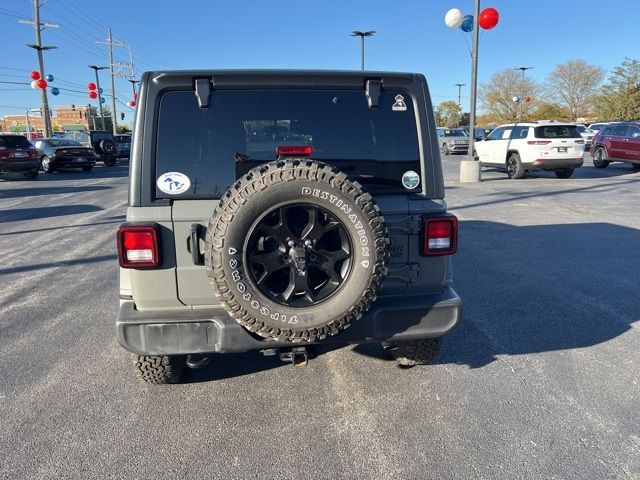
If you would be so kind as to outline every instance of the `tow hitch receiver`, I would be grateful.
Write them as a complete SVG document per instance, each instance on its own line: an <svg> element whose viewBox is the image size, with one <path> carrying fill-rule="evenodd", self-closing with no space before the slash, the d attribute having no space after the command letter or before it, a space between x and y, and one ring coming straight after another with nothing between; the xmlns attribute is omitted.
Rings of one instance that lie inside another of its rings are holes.
<svg viewBox="0 0 640 480"><path fill-rule="evenodd" d="M293 366L300 367L305 367L308 363L308 353L306 347L294 347L289 351L280 353L280 359L285 362L291 362Z"/></svg>
<svg viewBox="0 0 640 480"><path fill-rule="evenodd" d="M311 346L307 347L294 347L290 349L266 349L260 351L266 356L273 356L278 355L281 361L289 363L297 367L303 367L307 365L309 358L314 358L315 349Z"/></svg>

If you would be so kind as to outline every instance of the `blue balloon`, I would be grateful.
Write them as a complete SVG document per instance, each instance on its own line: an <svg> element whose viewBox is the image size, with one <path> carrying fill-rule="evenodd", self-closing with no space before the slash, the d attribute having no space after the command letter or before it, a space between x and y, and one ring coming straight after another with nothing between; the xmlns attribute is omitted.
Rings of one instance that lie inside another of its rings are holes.
<svg viewBox="0 0 640 480"><path fill-rule="evenodd" d="M101 97L100 101L102 102L100 103L105 103L106 101L107 100L103 97Z"/></svg>
<svg viewBox="0 0 640 480"><path fill-rule="evenodd" d="M103 93L103 89L101 88L99 88L99 93L102 94Z"/></svg>
<svg viewBox="0 0 640 480"><path fill-rule="evenodd" d="M51 90L51 94L55 96L59 95L60 91L57 87L52 87Z"/></svg>
<svg viewBox="0 0 640 480"><path fill-rule="evenodd" d="M45 76L45 80L48 82L53 82L54 80L54 79L53 75L49 74L48 74Z"/></svg>
<svg viewBox="0 0 640 480"><path fill-rule="evenodd" d="M466 32L472 32L474 23L474 19L473 15L465 15L461 24L459 28L463 31Z"/></svg>

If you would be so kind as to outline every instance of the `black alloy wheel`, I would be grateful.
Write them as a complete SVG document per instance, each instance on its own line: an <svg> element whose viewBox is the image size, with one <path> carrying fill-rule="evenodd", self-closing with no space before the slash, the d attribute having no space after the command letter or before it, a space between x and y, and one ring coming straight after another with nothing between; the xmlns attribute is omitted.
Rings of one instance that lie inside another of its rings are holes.
<svg viewBox="0 0 640 480"><path fill-rule="evenodd" d="M353 246L343 223L327 210L317 205L296 203L279 206L271 210L258 221L249 235L246 248L246 264L252 280L258 289L265 295L277 303L291 307L305 307L318 304L331 296L340 289L351 271Z"/></svg>

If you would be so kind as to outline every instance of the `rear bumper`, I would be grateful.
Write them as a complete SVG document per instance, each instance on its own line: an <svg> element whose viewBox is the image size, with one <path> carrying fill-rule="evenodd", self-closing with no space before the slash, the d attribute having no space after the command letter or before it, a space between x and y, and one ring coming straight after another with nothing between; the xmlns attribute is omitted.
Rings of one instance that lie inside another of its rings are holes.
<svg viewBox="0 0 640 480"><path fill-rule="evenodd" d="M55 156L51 158L52 166L59 168L78 168L86 166L93 166L99 158L97 157L65 157Z"/></svg>
<svg viewBox="0 0 640 480"><path fill-rule="evenodd" d="M261 339L250 333L233 320L222 307L213 307L208 309L143 312L135 310L133 300L122 301L116 323L118 341L127 350L143 355L168 355L211 352L224 353L283 347L290 347L295 344ZM387 341L397 341L440 336L452 330L462 318L462 302L454 290L447 286L441 294L426 296L404 296L379 298L363 318L352 324L348 329L336 336L315 343L367 343Z"/></svg>
<svg viewBox="0 0 640 480"><path fill-rule="evenodd" d="M567 169L574 169L582 166L583 162L583 158L568 158L556 159L551 158L547 159L538 159L534 161L529 165L525 164L526 169L550 170Z"/></svg>
<svg viewBox="0 0 640 480"><path fill-rule="evenodd" d="M32 159L28 159L16 161L17 160L12 160L0 161L0 172L17 172L37 170L39 167L39 160L36 158Z"/></svg>

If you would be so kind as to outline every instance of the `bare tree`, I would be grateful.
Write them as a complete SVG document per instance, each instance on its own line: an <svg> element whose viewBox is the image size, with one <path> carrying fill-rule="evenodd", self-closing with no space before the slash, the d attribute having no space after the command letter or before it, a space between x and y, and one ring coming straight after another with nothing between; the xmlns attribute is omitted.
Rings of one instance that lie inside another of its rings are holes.
<svg viewBox="0 0 640 480"><path fill-rule="evenodd" d="M601 67L589 64L583 60L573 60L557 65L547 78L545 88L548 99L565 108L573 121L581 117L588 117L593 111L593 101L604 79L604 71Z"/></svg>
<svg viewBox="0 0 640 480"><path fill-rule="evenodd" d="M498 72L492 75L489 82L480 86L479 91L479 96L484 114L488 115L499 122L514 122L520 120L525 121L530 117L530 113L533 109L534 102L527 104L522 101L518 102L514 102L513 97L531 96L535 100L540 92L540 87L534 79L526 77L523 85L521 73L513 69L509 68ZM522 112L522 118L519 117Z"/></svg>

